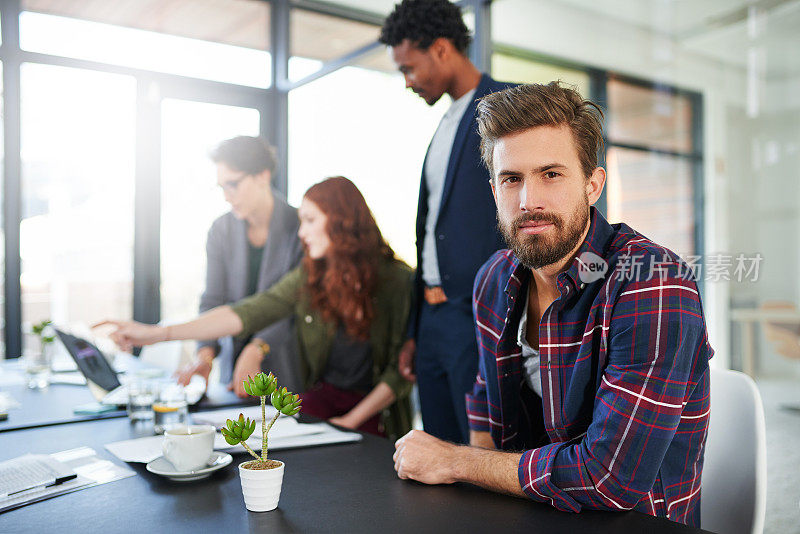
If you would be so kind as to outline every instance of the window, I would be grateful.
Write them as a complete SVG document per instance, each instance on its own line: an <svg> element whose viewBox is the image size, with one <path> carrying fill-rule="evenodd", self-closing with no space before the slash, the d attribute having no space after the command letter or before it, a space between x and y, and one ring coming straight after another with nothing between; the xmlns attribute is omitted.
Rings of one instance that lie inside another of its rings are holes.
<svg viewBox="0 0 800 534"><path fill-rule="evenodd" d="M293 81L297 81L319 70L326 61L335 60L377 40L380 28L375 25L351 20L301 9L293 9L291 13L290 32L290 53L289 78Z"/></svg>
<svg viewBox="0 0 800 534"><path fill-rule="evenodd" d="M608 84L609 115L607 119L607 136L616 143L627 143L659 149L687 153L691 153L693 139L692 128L692 106L688 96L675 94L667 88L648 87L611 79Z"/></svg>
<svg viewBox="0 0 800 534"><path fill-rule="evenodd" d="M217 185L215 166L209 157L210 151L221 141L239 135L258 136L260 116L258 111L254 109L172 99L162 101L161 230L161 317L170 321L189 319L197 315L200 296L205 286L206 236L211 223L218 217L230 209Z"/></svg>
<svg viewBox="0 0 800 534"><path fill-rule="evenodd" d="M62 324L75 322L92 323L107 317L129 318L132 310L132 276L136 84L131 77L37 64L23 64L21 68L21 105L22 217L20 234L21 252L22 318L26 324L49 318Z"/></svg>
<svg viewBox="0 0 800 534"><path fill-rule="evenodd" d="M110 0L105 2L25 0L23 6L27 11L20 14L20 47L24 50L199 78L264 88L270 85L270 56L267 51L269 19L269 3L256 0L229 0L224 3L208 0L160 0L156 2L129 2L121 0Z"/></svg>
<svg viewBox="0 0 800 534"><path fill-rule="evenodd" d="M347 67L289 92L289 201L297 206L307 188L329 176L342 175L350 179L359 187L371 209L384 236L400 257L412 266L416 263L415 222L422 164L427 147L442 115L449 105L448 96L431 108L405 88L401 76L358 67Z"/></svg>
<svg viewBox="0 0 800 534"><path fill-rule="evenodd" d="M607 167L608 173L606 189L607 201L607 218L612 222L622 221L655 242L684 257L695 253L695 223L692 164L688 159L641 150L612 147L607 151Z"/></svg>
<svg viewBox="0 0 800 534"><path fill-rule="evenodd" d="M500 53L493 53L492 58L492 77L498 80L521 83L548 83L554 80L560 80L571 85L575 85L580 93L585 96L589 95L590 87L589 76L584 71L562 67L513 55Z"/></svg>
<svg viewBox="0 0 800 534"><path fill-rule="evenodd" d="M667 88L642 85L613 78L608 81L608 108L606 120L608 181L606 190L608 219L613 222L621 221L658 243L685 257L700 252L696 240L699 232L697 214L695 164L701 157L693 152L694 134L692 128L694 111L690 97Z"/></svg>

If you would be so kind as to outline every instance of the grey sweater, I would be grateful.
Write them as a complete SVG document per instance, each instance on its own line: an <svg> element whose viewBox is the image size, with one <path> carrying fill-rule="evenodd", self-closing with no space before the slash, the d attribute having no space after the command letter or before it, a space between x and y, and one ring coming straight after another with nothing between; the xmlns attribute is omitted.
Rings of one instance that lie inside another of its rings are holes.
<svg viewBox="0 0 800 534"><path fill-rule="evenodd" d="M247 296L248 250L246 221L237 219L230 211L215 220L208 233L207 244L207 270L205 290L201 297L199 309L201 313L218 306L235 302ZM297 266L302 255L302 246L297 234L299 223L296 209L288 205L279 192L273 191L274 208L270 223L268 237L263 249L263 256L258 277L257 292L265 291L286 274ZM297 355L295 330L292 317L275 323L253 335L270 344L271 351L262 364L263 370L272 372L279 377L281 385L295 392L303 390ZM221 380L225 383L230 380L234 363L244 345L243 341L230 338L222 338L217 340L201 342L199 346L212 346L217 354L221 368Z"/></svg>

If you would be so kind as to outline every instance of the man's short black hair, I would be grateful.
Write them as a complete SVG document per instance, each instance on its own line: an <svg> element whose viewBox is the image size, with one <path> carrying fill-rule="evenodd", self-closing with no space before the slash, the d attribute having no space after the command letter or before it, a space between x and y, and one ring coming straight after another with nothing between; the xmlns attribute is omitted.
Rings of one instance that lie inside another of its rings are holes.
<svg viewBox="0 0 800 534"><path fill-rule="evenodd" d="M404 0L396 5L392 13L386 18L378 41L393 48L406 39L419 48L427 50L436 39L442 37L450 40L460 53L466 54L467 48L471 40L468 29L464 23L459 7L447 0Z"/></svg>

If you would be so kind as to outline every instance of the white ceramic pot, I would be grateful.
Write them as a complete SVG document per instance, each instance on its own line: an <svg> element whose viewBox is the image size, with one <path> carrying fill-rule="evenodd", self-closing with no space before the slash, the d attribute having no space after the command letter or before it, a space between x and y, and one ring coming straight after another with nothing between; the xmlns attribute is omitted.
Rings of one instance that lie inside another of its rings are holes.
<svg viewBox="0 0 800 534"><path fill-rule="evenodd" d="M274 510L278 506L281 490L285 464L279 461L280 466L276 468L265 470L256 470L243 468L242 466L245 462L239 465L239 472L246 509L255 512L262 512Z"/></svg>

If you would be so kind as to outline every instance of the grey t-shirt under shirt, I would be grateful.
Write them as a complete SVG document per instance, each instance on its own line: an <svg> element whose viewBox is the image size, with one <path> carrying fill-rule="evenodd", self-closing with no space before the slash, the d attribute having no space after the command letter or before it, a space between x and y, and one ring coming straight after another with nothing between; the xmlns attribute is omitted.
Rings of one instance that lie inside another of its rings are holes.
<svg viewBox="0 0 800 534"><path fill-rule="evenodd" d="M537 394L541 397L542 393L540 367L540 353L538 349L532 348L527 339L528 304L529 306L530 293L526 291L525 303L519 325L517 342L522 351L524 372L523 377L528 386Z"/></svg>
<svg viewBox="0 0 800 534"><path fill-rule="evenodd" d="M425 234L421 256L422 278L427 286L441 286L441 278L438 263L435 229L438 218L446 175L453 143L461 120L475 93L474 89L453 102L448 110L443 116L431 142L424 167L424 178L428 193L427 201L428 205Z"/></svg>

